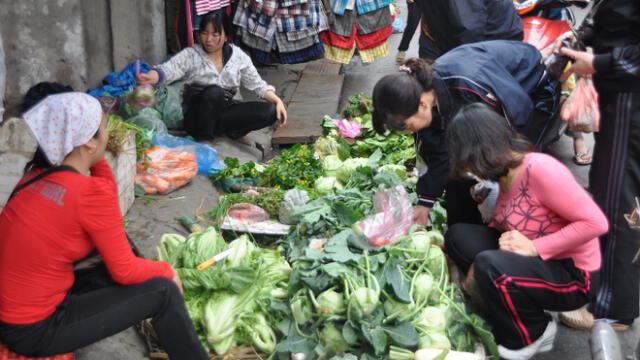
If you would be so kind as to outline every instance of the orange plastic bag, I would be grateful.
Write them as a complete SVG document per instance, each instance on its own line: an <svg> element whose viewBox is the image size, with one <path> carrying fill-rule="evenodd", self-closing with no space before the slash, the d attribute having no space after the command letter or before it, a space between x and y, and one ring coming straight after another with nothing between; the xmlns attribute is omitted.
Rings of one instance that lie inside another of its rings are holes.
<svg viewBox="0 0 640 360"><path fill-rule="evenodd" d="M599 131L600 123L600 114L598 106L598 95L594 85L590 78L582 77L578 81L574 90L564 104L561 111L561 118L568 123L570 130L587 133Z"/></svg>
<svg viewBox="0 0 640 360"><path fill-rule="evenodd" d="M146 194L165 194L177 189L187 184L196 176L198 169L195 153L193 150L185 147L179 148L168 148L155 146L147 150L147 160L140 162L137 166L137 173L135 179L135 183L141 187Z"/></svg>

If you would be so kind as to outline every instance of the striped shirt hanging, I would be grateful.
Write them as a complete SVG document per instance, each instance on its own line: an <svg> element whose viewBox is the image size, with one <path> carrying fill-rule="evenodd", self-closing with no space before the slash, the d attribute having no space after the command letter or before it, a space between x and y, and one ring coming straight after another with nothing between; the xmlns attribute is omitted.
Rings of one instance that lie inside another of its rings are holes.
<svg viewBox="0 0 640 360"><path fill-rule="evenodd" d="M228 0L195 0L196 11L197 15L202 15L215 10L228 6L231 2Z"/></svg>

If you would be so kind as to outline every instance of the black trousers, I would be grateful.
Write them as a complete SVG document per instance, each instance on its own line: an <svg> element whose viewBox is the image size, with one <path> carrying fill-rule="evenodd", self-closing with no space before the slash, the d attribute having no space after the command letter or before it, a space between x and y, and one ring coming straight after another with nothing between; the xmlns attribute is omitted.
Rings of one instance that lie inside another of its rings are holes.
<svg viewBox="0 0 640 360"><path fill-rule="evenodd" d="M0 323L0 340L16 353L31 357L41 357L71 352L122 331L145 319L152 318L152 323L162 346L172 359L208 359L207 353L200 342L188 314L181 294L173 281L165 278L155 278L137 285L126 286L115 284L102 263L93 268L77 271L74 284L68 295L51 316L37 323L26 325L12 325Z"/></svg>
<svg viewBox="0 0 640 360"><path fill-rule="evenodd" d="M415 2L407 3L408 13L406 23L401 41L398 48L399 51L407 51L416 29L420 23L421 13L417 3Z"/></svg>
<svg viewBox="0 0 640 360"><path fill-rule="evenodd" d="M571 259L545 261L538 257L526 257L510 252L498 250L498 241L500 234L497 230L481 225L459 223L449 228L445 238L445 250L461 270L467 271L473 263L473 275L486 314L497 342L510 349L518 349L530 344L541 336L551 319L545 311L567 311L579 308L588 302L590 297L591 277L589 273L575 267Z"/></svg>
<svg viewBox="0 0 640 360"><path fill-rule="evenodd" d="M431 39L427 36L420 30L419 47L419 57L422 59L428 59L435 60L444 53L436 43L435 41Z"/></svg>
<svg viewBox="0 0 640 360"><path fill-rule="evenodd" d="M470 191L471 187L475 185L476 181L472 179L449 179L445 186L444 206L447 211L447 221L450 228L453 224L461 223L476 224L480 225L483 224L481 213L478 209L478 204L472 199Z"/></svg>
<svg viewBox="0 0 640 360"><path fill-rule="evenodd" d="M591 309L596 318L610 318L629 323L639 315L639 292L640 268L632 266L632 260L640 245L640 232L630 228L622 215L631 211L634 206L634 196L640 196L640 93L610 93L599 93L601 117L601 131L595 134L594 156L589 175L591 193L608 218L610 226L609 232L600 238L603 257L600 286L597 292L597 298Z"/></svg>
<svg viewBox="0 0 640 360"><path fill-rule="evenodd" d="M203 139L224 135L233 138L239 138L252 131L264 128L275 123L277 119L275 105L268 102L236 102L226 99L224 89L216 85L206 87L190 98L187 111L184 118L184 126L188 134L197 139Z"/></svg>

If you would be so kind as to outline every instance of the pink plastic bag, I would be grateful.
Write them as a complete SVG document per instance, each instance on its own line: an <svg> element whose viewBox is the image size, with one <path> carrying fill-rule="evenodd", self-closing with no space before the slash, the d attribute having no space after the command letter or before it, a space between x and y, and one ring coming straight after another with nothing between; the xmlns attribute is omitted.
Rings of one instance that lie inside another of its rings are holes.
<svg viewBox="0 0 640 360"><path fill-rule="evenodd" d="M355 138L360 135L362 126L355 121L351 120L351 121L343 119L342 120L336 119L332 119L333 122L338 128L340 136L344 138Z"/></svg>
<svg viewBox="0 0 640 360"><path fill-rule="evenodd" d="M379 190L375 193L373 201L377 213L355 224L369 240L373 246L379 247L393 243L401 236L407 235L413 222L413 208L406 192L403 186L397 186L392 188Z"/></svg>
<svg viewBox="0 0 640 360"><path fill-rule="evenodd" d="M235 203L230 207L227 215L231 218L240 221L247 223L254 223L269 220L270 216L265 210L258 206L253 204L247 203Z"/></svg>
<svg viewBox="0 0 640 360"><path fill-rule="evenodd" d="M598 106L598 95L590 78L581 77L578 81L574 90L564 104L561 111L561 116L564 121L568 122L570 130L587 133L599 131L600 121L600 114Z"/></svg>

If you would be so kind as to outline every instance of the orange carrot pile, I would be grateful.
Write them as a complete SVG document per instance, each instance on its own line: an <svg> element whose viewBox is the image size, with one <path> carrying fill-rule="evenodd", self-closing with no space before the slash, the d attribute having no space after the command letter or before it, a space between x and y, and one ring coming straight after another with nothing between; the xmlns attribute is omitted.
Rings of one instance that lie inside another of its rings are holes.
<svg viewBox="0 0 640 360"><path fill-rule="evenodd" d="M137 168L137 173L135 179L136 184L143 188L146 194L166 194L189 183L196 176L198 169L195 153L180 148L174 149L156 146L147 149L147 160L138 163Z"/></svg>

